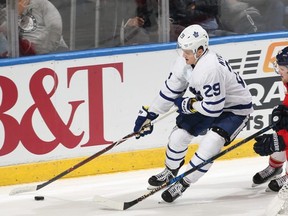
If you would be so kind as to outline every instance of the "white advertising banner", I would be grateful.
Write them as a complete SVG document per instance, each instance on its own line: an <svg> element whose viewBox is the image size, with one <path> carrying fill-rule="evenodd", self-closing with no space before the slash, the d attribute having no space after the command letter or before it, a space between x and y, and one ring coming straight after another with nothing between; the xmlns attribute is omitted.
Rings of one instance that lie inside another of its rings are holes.
<svg viewBox="0 0 288 216"><path fill-rule="evenodd" d="M175 58L181 53L173 49L159 51L134 53L63 60L5 66L0 67L1 104L0 109L0 166L6 166L10 165L84 156L89 156L100 150L106 146L132 132L137 114L142 105L148 105L158 93L169 73L169 69ZM281 48L288 45L287 39L268 39L267 40L251 41L214 45L210 48L226 58L234 70L240 73L251 90L255 111L252 115L246 129L239 134L238 138L244 138L269 124L269 117L272 108L284 99L284 89L280 79L273 71L272 63L273 57ZM138 140L133 138L114 148L109 152L119 152L161 147L166 145L169 134L175 123L176 113L155 124L153 134Z"/></svg>

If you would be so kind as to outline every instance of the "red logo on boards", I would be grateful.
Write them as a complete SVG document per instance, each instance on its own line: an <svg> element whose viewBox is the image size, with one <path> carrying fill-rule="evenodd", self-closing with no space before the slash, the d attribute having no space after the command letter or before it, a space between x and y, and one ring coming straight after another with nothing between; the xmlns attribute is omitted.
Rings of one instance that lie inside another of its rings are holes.
<svg viewBox="0 0 288 216"><path fill-rule="evenodd" d="M31 153L39 155L48 153L55 149L58 145L62 145L70 149L74 148L79 145L85 133L89 133L87 142L80 145L83 147L112 143L104 139L103 112L103 69L108 68L114 68L119 74L121 78L121 82L123 82L123 63L100 64L99 65L72 67L66 69L66 83L61 83L62 88L65 85L69 95L69 88L71 87L73 78L77 73L87 73L87 83L86 83L88 95L87 100L68 101L62 103L69 103L70 109L67 114L69 118L65 122L52 102L53 95L58 91L59 85L58 77L56 72L49 68L43 68L35 72L32 76L29 82L29 89L30 95L27 95L28 98L32 98L33 102L28 109L23 111L20 121L14 116L9 113L9 110L13 108L19 99L19 90L15 83L12 79L0 75L0 84L2 91L2 102L0 106L0 120L2 124L5 136L0 149L0 156L7 155L16 149L20 142ZM77 135L71 131L70 127L77 111L85 103L88 108L88 124L89 132L80 131ZM54 138L48 141L43 139L37 133L32 119L36 114L41 116L42 121L53 136ZM48 77L53 80L53 87L49 92L44 87L43 80Z"/></svg>

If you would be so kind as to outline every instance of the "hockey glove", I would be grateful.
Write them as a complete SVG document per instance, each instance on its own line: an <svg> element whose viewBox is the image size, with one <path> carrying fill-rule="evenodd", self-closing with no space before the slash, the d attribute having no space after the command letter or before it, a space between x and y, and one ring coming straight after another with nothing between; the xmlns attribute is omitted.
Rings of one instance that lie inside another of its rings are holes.
<svg viewBox="0 0 288 216"><path fill-rule="evenodd" d="M288 108L286 106L282 105L279 105L275 107L272 112L272 122L273 122L275 126L272 128L276 131L280 131L278 130L284 129L288 130Z"/></svg>
<svg viewBox="0 0 288 216"><path fill-rule="evenodd" d="M285 151L286 146L282 137L283 136L280 136L275 133L272 134L266 134L259 136L255 138L256 142L253 148L256 153L262 156L266 156L270 155L275 152Z"/></svg>
<svg viewBox="0 0 288 216"><path fill-rule="evenodd" d="M174 104L178 107L178 111L177 112L185 114L191 114L197 112L193 107L192 104L197 101L195 98L187 98L189 97L184 98L180 97L175 99Z"/></svg>
<svg viewBox="0 0 288 216"><path fill-rule="evenodd" d="M139 110L138 116L135 122L134 132L140 132L138 133L140 134L136 135L136 139L140 139L139 138L152 133L153 129L153 125L151 125L151 121L155 120L159 115L155 113L151 112L148 111L148 107L143 105L141 110Z"/></svg>

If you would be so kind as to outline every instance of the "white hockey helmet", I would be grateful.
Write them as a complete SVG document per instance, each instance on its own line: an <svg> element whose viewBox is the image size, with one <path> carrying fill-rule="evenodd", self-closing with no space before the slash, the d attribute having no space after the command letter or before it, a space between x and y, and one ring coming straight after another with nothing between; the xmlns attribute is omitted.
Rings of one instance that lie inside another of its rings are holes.
<svg viewBox="0 0 288 216"><path fill-rule="evenodd" d="M195 54L200 47L202 46L205 52L208 48L209 38L208 34L205 29L204 29L199 25L195 24L187 27L181 32L178 38L178 45L181 49L186 50L193 50L191 51Z"/></svg>

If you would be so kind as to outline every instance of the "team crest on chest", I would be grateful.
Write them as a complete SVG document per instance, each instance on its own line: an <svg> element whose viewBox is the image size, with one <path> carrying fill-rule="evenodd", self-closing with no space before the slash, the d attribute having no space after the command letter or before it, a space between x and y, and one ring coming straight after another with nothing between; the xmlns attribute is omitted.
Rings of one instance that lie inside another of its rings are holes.
<svg viewBox="0 0 288 216"><path fill-rule="evenodd" d="M32 32L36 30L37 26L37 22L36 18L32 15L32 9L30 9L27 13L20 16L18 20L18 24L20 31L20 32L24 33L28 32Z"/></svg>

